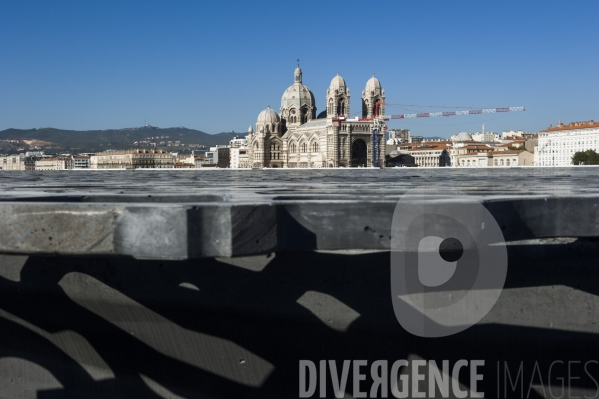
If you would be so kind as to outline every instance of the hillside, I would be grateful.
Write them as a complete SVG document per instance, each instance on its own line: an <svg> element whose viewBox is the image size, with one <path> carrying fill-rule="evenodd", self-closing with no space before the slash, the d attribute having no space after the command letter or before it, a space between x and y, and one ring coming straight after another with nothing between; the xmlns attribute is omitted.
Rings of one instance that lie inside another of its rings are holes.
<svg viewBox="0 0 599 399"><path fill-rule="evenodd" d="M26 129L7 129L0 132L0 140L33 140L52 143L49 148L59 148L77 153L84 152L97 152L112 149L125 149L134 148L134 142L146 140L146 138L160 136L169 136L156 141L179 141L185 144L184 148L189 149L188 144L194 144L212 146L219 144L226 144L237 135L245 136L247 133L226 133L210 134L200 131L183 127L169 128L161 128L147 125L139 128L132 128L101 130L79 131L50 128ZM169 147L169 149L176 150L184 147ZM22 148L26 144L19 144Z"/></svg>

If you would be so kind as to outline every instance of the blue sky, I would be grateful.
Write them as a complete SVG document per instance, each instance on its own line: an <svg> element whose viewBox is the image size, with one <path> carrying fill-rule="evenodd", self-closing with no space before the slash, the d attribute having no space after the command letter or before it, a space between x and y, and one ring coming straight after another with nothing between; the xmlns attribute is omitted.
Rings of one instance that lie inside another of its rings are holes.
<svg viewBox="0 0 599 399"><path fill-rule="evenodd" d="M360 94L372 72L380 79L390 104L485 107L525 106L527 111L521 113L394 121L389 123L389 128L410 128L413 135L446 136L462 131L478 131L485 122L487 130L499 132L506 129L541 130L558 121L599 120L599 32L596 26L599 1L409 1L372 2L274 1L55 1L0 0L0 129L50 127L83 130L131 127L146 123L161 127L184 126L211 133L246 130L267 105L278 110L282 93L292 82L296 58L300 59L305 84L314 92L319 113L324 109L325 90L338 69L352 92L352 113L360 111ZM445 110L441 108L387 107L387 114Z"/></svg>

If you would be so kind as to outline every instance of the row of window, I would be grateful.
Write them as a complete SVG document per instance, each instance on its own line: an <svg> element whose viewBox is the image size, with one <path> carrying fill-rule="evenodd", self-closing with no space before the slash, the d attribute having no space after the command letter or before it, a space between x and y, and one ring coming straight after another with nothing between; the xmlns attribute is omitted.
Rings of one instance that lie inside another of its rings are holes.
<svg viewBox="0 0 599 399"><path fill-rule="evenodd" d="M304 153L308 152L308 144L304 142L299 146L300 152ZM312 142L310 146L311 152L317 152L319 151L319 147L317 142ZM293 153L297 152L297 147L295 143L291 143L290 148L290 152Z"/></svg>
<svg viewBox="0 0 599 399"><path fill-rule="evenodd" d="M307 143L304 142L299 145L300 152L304 153L308 152L308 148L309 148ZM311 152L319 152L319 146L317 142L312 142L310 145ZM275 152L280 151L280 144L275 143L270 145L270 151ZM291 143L289 147L289 152L294 153L298 151L298 147L295 143ZM254 151L256 154L260 147L258 143L254 143Z"/></svg>
<svg viewBox="0 0 599 399"><path fill-rule="evenodd" d="M511 159L513 160L507 159L494 159L494 166L517 166L517 159ZM476 160L461 160L461 165L464 166L475 166L476 164ZM479 166L485 166L486 163L485 160L479 160Z"/></svg>

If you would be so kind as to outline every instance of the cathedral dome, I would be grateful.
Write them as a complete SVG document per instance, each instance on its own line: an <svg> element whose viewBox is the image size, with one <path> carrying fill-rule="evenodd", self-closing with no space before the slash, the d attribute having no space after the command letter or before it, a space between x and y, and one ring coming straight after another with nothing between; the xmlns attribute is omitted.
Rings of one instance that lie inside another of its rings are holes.
<svg viewBox="0 0 599 399"><path fill-rule="evenodd" d="M366 92L370 92L375 91L378 89L379 90L381 89L381 85L378 79L374 77L374 73L373 76L367 81L366 88Z"/></svg>
<svg viewBox="0 0 599 399"><path fill-rule="evenodd" d="M330 84L330 88L334 89L345 88L346 86L346 84L343 78L337 74L332 80Z"/></svg>
<svg viewBox="0 0 599 399"><path fill-rule="evenodd" d="M282 96L280 109L281 117L285 122L286 127L298 126L314 118L316 110L315 97L308 87L302 83L302 72L299 65L295 68L294 75L294 83L286 89Z"/></svg>
<svg viewBox="0 0 599 399"><path fill-rule="evenodd" d="M304 85L300 82L296 82L288 88L287 88L283 94L281 102L281 108L286 108L295 105L299 108L303 105L314 106L315 102L314 96L308 87Z"/></svg>
<svg viewBox="0 0 599 399"><path fill-rule="evenodd" d="M280 118L277 112L272 109L271 109L269 105L268 108L262 111L259 115L257 120L257 124L271 124L275 123L275 124L280 122Z"/></svg>

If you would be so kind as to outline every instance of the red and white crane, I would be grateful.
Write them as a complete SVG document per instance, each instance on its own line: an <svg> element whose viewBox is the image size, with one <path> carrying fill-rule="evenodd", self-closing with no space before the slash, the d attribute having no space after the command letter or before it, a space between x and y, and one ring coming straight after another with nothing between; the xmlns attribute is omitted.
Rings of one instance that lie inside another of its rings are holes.
<svg viewBox="0 0 599 399"><path fill-rule="evenodd" d="M422 118L434 117L472 115L487 114L507 112L514 112L525 111L525 107L513 107L495 108L458 111L436 112L428 112L408 114L385 115L379 114L380 106L387 104L383 102L379 102L375 103L374 118L358 118L359 121L374 121L373 138L373 166L380 167L380 153L381 149L379 132L387 129L383 122L395 119Z"/></svg>
<svg viewBox="0 0 599 399"><path fill-rule="evenodd" d="M525 107L509 107L495 108L471 110L459 111L433 112L428 112L408 114L386 115L380 115L379 110L381 105L387 105L383 102L378 102L375 106L374 118L360 118L357 120L363 121L377 119L387 121L393 119L422 118L430 117L453 116L487 114L507 112L514 112L525 111Z"/></svg>

